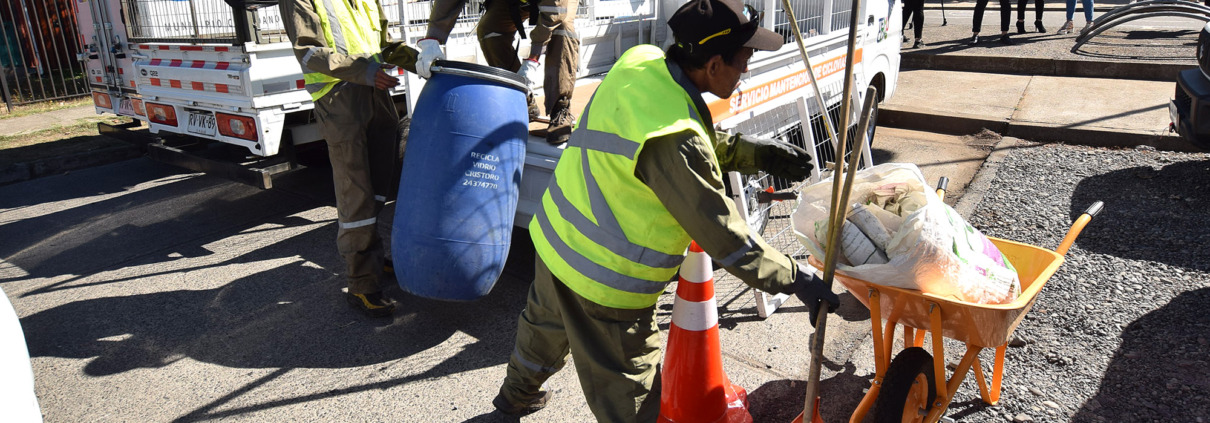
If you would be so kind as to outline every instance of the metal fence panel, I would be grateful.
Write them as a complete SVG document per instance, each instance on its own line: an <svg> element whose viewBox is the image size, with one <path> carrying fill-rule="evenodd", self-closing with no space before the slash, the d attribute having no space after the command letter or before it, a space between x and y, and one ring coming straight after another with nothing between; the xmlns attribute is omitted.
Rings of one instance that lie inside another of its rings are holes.
<svg viewBox="0 0 1210 423"><path fill-rule="evenodd" d="M222 0L122 0L130 40L134 42L166 42L234 44L238 42L236 28L236 22L232 7ZM278 6L257 6L251 16L258 42L266 43L288 41Z"/></svg>
<svg viewBox="0 0 1210 423"><path fill-rule="evenodd" d="M0 67L3 71L3 76L0 80L0 95L9 111L15 106L41 101L63 99L86 95L88 91L84 70L76 55L81 49L75 14L75 2L71 0L5 0L0 7Z"/></svg>

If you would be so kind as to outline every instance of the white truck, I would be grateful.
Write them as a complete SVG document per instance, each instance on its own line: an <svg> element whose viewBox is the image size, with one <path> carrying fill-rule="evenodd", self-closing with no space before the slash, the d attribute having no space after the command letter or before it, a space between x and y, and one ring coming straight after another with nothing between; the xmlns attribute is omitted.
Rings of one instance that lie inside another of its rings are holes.
<svg viewBox="0 0 1210 423"><path fill-rule="evenodd" d="M83 52L96 111L132 117L132 124L120 126L101 125L102 132L129 139L129 128L145 122L152 133L164 136L147 144L150 158L270 189L273 175L296 167L299 148L321 140L300 68L292 52L274 0L93 0L79 3L79 20L87 48ZM831 141L823 133L817 103L780 0L754 0L752 5L764 11L761 25L784 35L787 42L780 51L756 53L739 92L726 101L707 95L710 110L720 129L779 138L818 152L817 168L830 158ZM626 49L641 42L667 46L673 38L664 23L682 0L583 0L576 23L581 40L581 73L585 86L598 79ZM852 0L792 0L829 113L838 118ZM864 1L855 59L856 93L871 85L878 87L880 100L894 93L900 61L901 5L895 0ZM527 226L562 150L530 137L515 224ZM730 191L755 228L764 230L770 211L767 191L788 189L790 185L761 176L730 175ZM392 38L413 44L425 35L429 1L381 0L391 23L388 32ZM483 63L474 33L482 0L469 1L446 48L450 59ZM393 92L401 115L407 115L424 80L407 73ZM218 149L223 157L208 155Z"/></svg>

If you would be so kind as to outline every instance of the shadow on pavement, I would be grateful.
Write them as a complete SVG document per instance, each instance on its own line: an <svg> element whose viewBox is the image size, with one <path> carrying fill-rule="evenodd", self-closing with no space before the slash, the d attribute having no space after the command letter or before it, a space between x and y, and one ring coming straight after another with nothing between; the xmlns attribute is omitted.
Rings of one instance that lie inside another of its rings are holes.
<svg viewBox="0 0 1210 423"><path fill-rule="evenodd" d="M215 253L207 245L265 225L277 228L322 223L291 216L316 207L317 203L276 191L264 191L210 177L181 177L175 180L169 179L162 185L71 206L49 214L3 224L7 237L0 246L0 258L24 271L25 275L0 279L0 283L33 278L54 278L66 275L75 275L70 279L45 286L27 295L67 289L71 283L97 273L184 259L205 257ZM95 184L102 188L99 193L73 193L81 197L121 192L146 179L137 182L115 177L106 181L113 185ZM284 251L284 257L298 256L298 251ZM53 200L35 197L30 200L42 203ZM321 259L317 261L328 267L333 264Z"/></svg>
<svg viewBox="0 0 1210 423"><path fill-rule="evenodd" d="M455 332L464 332L479 340L479 348L468 348L446 362L461 363L429 377L504 363L512 342L514 327L528 284L499 282L491 294L477 302L464 303L433 301L402 294L390 279L387 291L400 302L394 320L369 320L346 304L341 291L343 279L294 255L294 244L318 244L329 248L334 235L329 229L311 231L290 241L262 248L241 258L249 263L277 260L283 263L211 289L178 290L83 300L60 305L22 318L32 357L94 358L84 369L90 375L103 376L140 368L162 367L184 358L238 368L339 368L386 362L406 357L443 342ZM487 320L481 316L507 316ZM154 285L154 277L144 281Z"/></svg>
<svg viewBox="0 0 1210 423"><path fill-rule="evenodd" d="M1210 160L1172 163L1157 169L1150 167L1130 168L1084 178L1077 185L1072 196L1070 215L1073 220L1095 201L1104 201L1105 209L1084 230L1077 242L1081 248L1094 252L1128 259L1153 261L1191 269L1210 270L1210 263L1206 259L1205 247L1210 244L1210 227L1204 226L1204 216L1210 208L1210 174L1206 171L1210 166ZM1145 240L1155 240L1153 245L1139 245Z"/></svg>
<svg viewBox="0 0 1210 423"><path fill-rule="evenodd" d="M855 375L855 367L851 362L840 365L825 359L824 366L830 369L841 370L839 374L820 381L819 395L820 413L824 420L830 422L848 421L851 414L861 400L863 394L862 390L868 388L873 375ZM770 381L748 393L749 410L755 422L790 422L803 411L805 404L806 382L802 380L783 380Z"/></svg>
<svg viewBox="0 0 1210 423"><path fill-rule="evenodd" d="M53 213L3 224L7 239L0 245L0 258L28 274L0 280L0 284L45 277L54 280L22 295L28 297L87 286L127 283L107 296L71 297L21 319L31 357L55 357L85 360L84 374L99 377L145 368L161 368L186 359L235 368L274 370L182 417L182 421L208 420L365 391L372 391L503 364L511 351L517 316L523 306L534 258L527 237L517 237L503 278L486 297L474 302L457 303L428 300L402 293L391 278L384 280L387 294L400 302L394 319L369 319L348 305L343 296L343 262L335 250L336 226L332 220L313 220L299 214L325 205L327 196L278 190L264 191L208 177L183 177L113 197L71 204ZM238 408L227 403L296 369L368 367L380 372L407 376L281 399ZM460 333L472 339L455 354L401 370L390 370L395 364L446 342ZM101 192L121 192L137 182L114 177L115 186L102 186ZM331 186L316 188L330 195Z"/></svg>
<svg viewBox="0 0 1210 423"><path fill-rule="evenodd" d="M1163 306L1139 318L1124 328L1120 345L1110 361L1096 395L1082 406L1071 420L1077 422L1124 421L1197 421L1210 414L1210 345L1206 342L1210 333L1210 315L1204 312L1206 304L1210 303L1210 288L1203 288L1181 294Z"/></svg>

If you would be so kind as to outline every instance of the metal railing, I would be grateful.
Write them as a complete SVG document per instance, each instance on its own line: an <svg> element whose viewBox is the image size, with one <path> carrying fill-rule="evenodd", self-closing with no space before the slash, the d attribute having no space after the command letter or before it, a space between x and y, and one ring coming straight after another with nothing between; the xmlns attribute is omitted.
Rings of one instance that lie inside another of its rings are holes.
<svg viewBox="0 0 1210 423"><path fill-rule="evenodd" d="M127 24L129 41L136 42L224 43L233 44L240 42L238 32L240 21L236 19L233 7L223 0L122 0L124 18ZM277 5L267 6L252 6L251 12L247 14L251 27L249 41L264 43L288 41Z"/></svg>
<svg viewBox="0 0 1210 423"><path fill-rule="evenodd" d="M800 30L806 39L836 32L846 32L849 24L849 17L852 0L791 0L790 2L795 11ZM793 43L794 39L787 15L781 2L764 0L760 4L767 10L774 11L763 24L783 36L786 43Z"/></svg>
<svg viewBox="0 0 1210 423"><path fill-rule="evenodd" d="M0 7L0 68L3 72L0 82L0 96L9 112L16 106L42 101L65 99L87 95L89 91L83 66L75 55L80 49L75 10L76 2L72 0L6 0Z"/></svg>

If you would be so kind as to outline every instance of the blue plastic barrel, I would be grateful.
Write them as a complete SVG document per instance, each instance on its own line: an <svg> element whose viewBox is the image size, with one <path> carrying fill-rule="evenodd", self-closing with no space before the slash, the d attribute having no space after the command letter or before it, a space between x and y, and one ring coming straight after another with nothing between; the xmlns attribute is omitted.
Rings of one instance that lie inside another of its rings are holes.
<svg viewBox="0 0 1210 423"><path fill-rule="evenodd" d="M401 288L414 295L441 300L470 301L488 294L501 274L508 255L524 160L528 126L525 83L516 73L462 62L438 61L433 65L433 75L420 92L412 119L399 187L391 243L396 278Z"/></svg>

